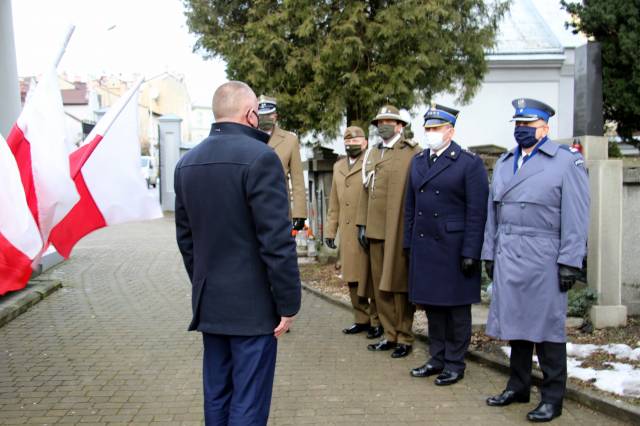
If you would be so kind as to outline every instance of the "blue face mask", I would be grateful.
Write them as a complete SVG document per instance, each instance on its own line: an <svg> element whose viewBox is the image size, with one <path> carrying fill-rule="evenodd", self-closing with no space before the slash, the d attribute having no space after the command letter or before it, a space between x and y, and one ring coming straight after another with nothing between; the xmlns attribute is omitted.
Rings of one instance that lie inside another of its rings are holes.
<svg viewBox="0 0 640 426"><path fill-rule="evenodd" d="M514 136L517 143L523 148L527 148L531 147L537 143L538 141L535 136L537 128L533 127L523 126L517 126L514 130Z"/></svg>

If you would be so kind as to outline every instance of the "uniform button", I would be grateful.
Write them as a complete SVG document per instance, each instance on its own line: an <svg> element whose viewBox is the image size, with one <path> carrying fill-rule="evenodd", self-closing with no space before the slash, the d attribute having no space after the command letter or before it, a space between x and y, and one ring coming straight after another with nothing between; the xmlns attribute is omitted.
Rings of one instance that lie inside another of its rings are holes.
<svg viewBox="0 0 640 426"><path fill-rule="evenodd" d="M422 233L420 233L420 237L423 238L424 236L424 234Z"/></svg>
<svg viewBox="0 0 640 426"><path fill-rule="evenodd" d="M349 184L347 183L344 185L347 187L349 187Z"/></svg>
<svg viewBox="0 0 640 426"><path fill-rule="evenodd" d="M435 191L436 195L439 195L441 193L439 192L441 191L437 190Z"/></svg>
<svg viewBox="0 0 640 426"><path fill-rule="evenodd" d="M523 203L521 203L521 209L524 209L525 208L525 204Z"/></svg>
<svg viewBox="0 0 640 426"><path fill-rule="evenodd" d="M425 191L422 189L419 191L422 193Z"/></svg>
<svg viewBox="0 0 640 426"><path fill-rule="evenodd" d="M439 216L438 213L434 213L433 216L433 217L437 218Z"/></svg>
<svg viewBox="0 0 640 426"><path fill-rule="evenodd" d="M506 204L503 202L501 202L500 205L503 206Z"/></svg>
<svg viewBox="0 0 640 426"><path fill-rule="evenodd" d="M346 202L346 206L349 206L351 204L348 202Z"/></svg>
<svg viewBox="0 0 640 426"><path fill-rule="evenodd" d="M350 220L347 220L346 223L349 224L350 224Z"/></svg>
<svg viewBox="0 0 640 426"><path fill-rule="evenodd" d="M371 198L374 199L375 199L375 195L372 195Z"/></svg>
<svg viewBox="0 0 640 426"><path fill-rule="evenodd" d="M420 216L422 216L422 211L419 211L418 214Z"/></svg>

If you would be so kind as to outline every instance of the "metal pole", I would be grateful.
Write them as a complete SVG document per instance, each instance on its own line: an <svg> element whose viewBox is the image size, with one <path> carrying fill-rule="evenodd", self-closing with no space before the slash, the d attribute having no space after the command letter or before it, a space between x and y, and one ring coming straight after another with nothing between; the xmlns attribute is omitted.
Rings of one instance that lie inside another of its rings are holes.
<svg viewBox="0 0 640 426"><path fill-rule="evenodd" d="M0 132L6 137L17 118L21 110L21 106L19 86L13 30L11 0L0 0L0 110Z"/></svg>

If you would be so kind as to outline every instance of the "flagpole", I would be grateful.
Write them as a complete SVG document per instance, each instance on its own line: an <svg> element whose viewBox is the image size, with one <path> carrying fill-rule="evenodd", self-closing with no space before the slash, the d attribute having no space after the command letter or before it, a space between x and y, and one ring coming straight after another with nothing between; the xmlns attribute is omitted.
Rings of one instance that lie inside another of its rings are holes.
<svg viewBox="0 0 640 426"><path fill-rule="evenodd" d="M129 90L123 97L118 100L119 106L118 104L119 109L115 113L113 116L109 116L109 110L96 125L93 129L97 129L100 122L106 118L109 118L110 120L105 126L104 128L100 128L100 130L103 134L107 132L127 105L130 100L138 91L138 90L145 80L144 77L140 77L132 86ZM85 140L83 144L90 143L94 136L91 134L89 134Z"/></svg>
<svg viewBox="0 0 640 426"><path fill-rule="evenodd" d="M57 70L57 68L65 52L71 37L75 29L75 25L70 25L67 30L64 40L60 49L55 59L54 66Z"/></svg>

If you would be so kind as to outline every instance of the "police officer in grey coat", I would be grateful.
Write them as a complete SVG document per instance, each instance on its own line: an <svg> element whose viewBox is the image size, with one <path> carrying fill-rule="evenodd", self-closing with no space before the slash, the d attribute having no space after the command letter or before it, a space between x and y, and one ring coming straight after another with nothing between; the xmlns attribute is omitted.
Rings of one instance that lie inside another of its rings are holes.
<svg viewBox="0 0 640 426"><path fill-rule="evenodd" d="M513 101L516 147L502 156L496 163L489 195L488 212L482 255L487 273L493 280L493 291L486 333L498 339L510 341L511 350L510 361L511 374L505 390L501 394L486 399L489 406L505 406L515 402L528 402L530 397L532 358L534 346L544 375L540 404L527 415L528 420L536 422L550 421L561 415L567 377L565 321L567 309L567 292L575 282L586 254L589 213L589 193L588 178L582 156L565 146L557 144L548 139L548 119L556 113L551 107L537 100L522 98Z"/></svg>

